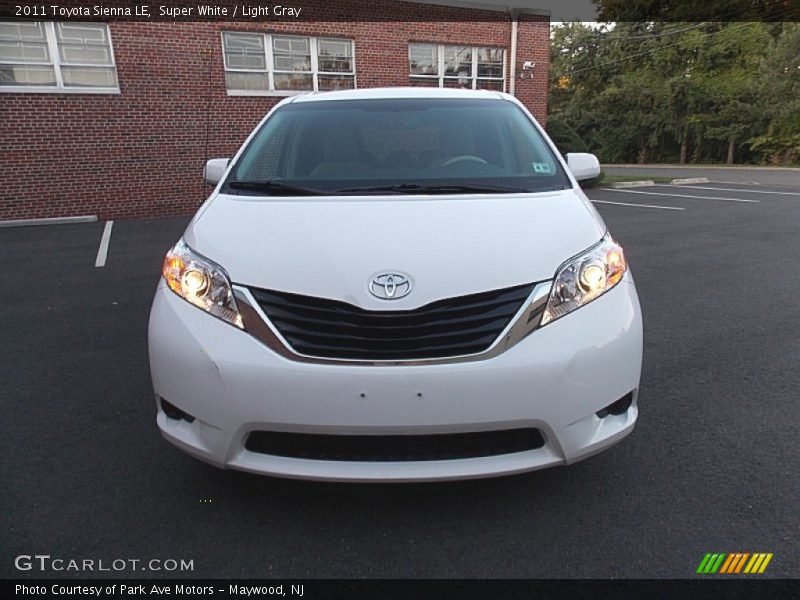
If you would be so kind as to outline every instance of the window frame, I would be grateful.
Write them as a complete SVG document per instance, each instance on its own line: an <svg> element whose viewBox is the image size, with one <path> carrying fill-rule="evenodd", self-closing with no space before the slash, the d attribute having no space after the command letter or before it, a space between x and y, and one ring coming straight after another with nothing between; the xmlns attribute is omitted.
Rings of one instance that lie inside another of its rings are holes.
<svg viewBox="0 0 800 600"><path fill-rule="evenodd" d="M56 21L49 21L39 20L44 26L47 48L51 61L46 63L42 62L34 62L22 63L0 60L0 65L16 65L25 64L33 66L46 66L53 67L55 75L55 85L50 86L46 85L16 85L0 86L0 93L35 93L76 94L121 94L118 72L110 27L108 23L98 22L87 22L91 24L101 24L105 26L108 40L111 64L107 65L63 62L61 58L56 31ZM116 87L102 86L98 87L82 86L65 86L62 71L62 66L68 68L113 68L116 76L117 83ZM84 24L82 22L65 22L74 25Z"/></svg>
<svg viewBox="0 0 800 600"><path fill-rule="evenodd" d="M445 62L444 58L445 48L469 48L471 53L470 61L471 69L469 78L471 90L482 89L477 87L478 81L497 81L502 82L502 91L507 92L507 73L506 66L507 50L503 47L482 45L478 46L466 44L439 44L431 42L413 41L408 43L409 77L410 81L417 80L438 81L438 88L444 88L445 81L457 81L461 78L457 76L445 75ZM432 46L436 47L437 69L437 75L415 74L411 72L411 45L421 45ZM503 73L501 78L491 77L478 77L478 51L484 48L502 50L502 59Z"/></svg>
<svg viewBox="0 0 800 600"><path fill-rule="evenodd" d="M274 32L267 33L263 32L224 30L220 32L223 55L223 67L224 73L267 73L267 90L235 90L229 89L226 82L226 91L228 96L262 96L285 97L319 91L319 75L348 76L353 78L353 89L357 89L357 72L355 52L355 40L348 37L299 35L290 33ZM226 67L225 34L245 34L262 36L265 50L266 70L255 69L230 68ZM309 40L310 62L311 71L297 71L275 70L273 37L284 38L303 38ZM350 44L351 54L352 72L319 71L318 42L319 40L343 41ZM275 89L275 74L283 75L292 73L311 74L312 78L312 88L307 90L283 90Z"/></svg>

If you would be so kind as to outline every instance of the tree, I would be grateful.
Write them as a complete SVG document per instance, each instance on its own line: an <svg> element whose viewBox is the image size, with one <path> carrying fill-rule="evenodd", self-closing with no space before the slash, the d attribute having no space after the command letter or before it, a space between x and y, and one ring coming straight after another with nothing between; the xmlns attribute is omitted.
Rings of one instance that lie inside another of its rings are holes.
<svg viewBox="0 0 800 600"><path fill-rule="evenodd" d="M701 1L691 0L592 0L599 7L599 21L635 21L639 22L656 20L667 21L678 21L753 22L762 20L787 21L800 21L800 5L794 0L705 0Z"/></svg>
<svg viewBox="0 0 800 600"><path fill-rule="evenodd" d="M593 28L580 23L569 23L554 28L551 37L550 120L569 129L605 162L656 161L737 162L800 162L800 25L793 23L698 23L624 22Z"/></svg>
<svg viewBox="0 0 800 600"><path fill-rule="evenodd" d="M758 154L762 161L776 164L800 162L800 23L783 23L776 38L770 46L762 66L757 83L758 88L763 90L762 97L763 113L767 121L766 128L761 132L753 135L747 142L752 150Z"/></svg>
<svg viewBox="0 0 800 600"><path fill-rule="evenodd" d="M709 36L702 40L703 45L695 71L698 90L703 100L696 123L702 123L704 134L707 138L722 141L726 148L725 162L732 165L737 141L745 140L766 126L762 116L762 91L759 86L761 66L765 59L764 49L770 46L771 39L765 25L760 23L721 25L713 37Z"/></svg>

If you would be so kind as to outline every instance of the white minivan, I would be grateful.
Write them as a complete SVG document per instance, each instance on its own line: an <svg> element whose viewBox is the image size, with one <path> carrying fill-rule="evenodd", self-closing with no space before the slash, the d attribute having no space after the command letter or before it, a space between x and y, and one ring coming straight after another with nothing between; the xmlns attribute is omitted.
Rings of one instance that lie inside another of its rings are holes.
<svg viewBox="0 0 800 600"><path fill-rule="evenodd" d="M610 447L632 431L638 415L637 400L642 358L642 321L636 290L624 254L577 182L600 174L596 157L586 154L561 155L529 112L513 97L499 92L420 88L395 88L313 93L285 99L266 115L233 159L210 160L204 178L217 186L166 257L150 315L149 348L159 427L165 438L194 456L217 466L282 477L352 481L409 481L458 479L510 474L575 462Z"/></svg>

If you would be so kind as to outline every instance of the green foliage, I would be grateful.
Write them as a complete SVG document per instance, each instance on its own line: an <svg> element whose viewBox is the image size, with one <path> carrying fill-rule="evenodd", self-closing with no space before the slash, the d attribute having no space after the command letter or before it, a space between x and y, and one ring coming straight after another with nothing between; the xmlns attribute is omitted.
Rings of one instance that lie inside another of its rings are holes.
<svg viewBox="0 0 800 600"><path fill-rule="evenodd" d="M606 177L606 172L601 171L599 176L591 179L585 180L579 182L581 189L587 189L597 187L600 183L604 181Z"/></svg>
<svg viewBox="0 0 800 600"><path fill-rule="evenodd" d="M547 127L547 133L558 148L563 155L570 152L589 152L588 147L575 130L566 122L561 118L557 116L548 120Z"/></svg>
<svg viewBox="0 0 800 600"><path fill-rule="evenodd" d="M791 26L784 26L769 47L758 82L764 97L762 118L766 123L766 128L748 141L751 150L758 154L761 161L774 164L789 163L800 163L800 24L795 23Z"/></svg>
<svg viewBox="0 0 800 600"><path fill-rule="evenodd" d="M620 22L595 28L578 23L566 23L553 29L551 36L550 120L563 144L581 140L605 162L752 162L780 164L800 162L800 23L706 23Z"/></svg>
<svg viewBox="0 0 800 600"><path fill-rule="evenodd" d="M698 21L702 20L725 21L750 21L775 20L796 21L800 20L800 7L794 0L623 0L593 0L599 7L599 19L603 21L647 21L655 19L666 21Z"/></svg>

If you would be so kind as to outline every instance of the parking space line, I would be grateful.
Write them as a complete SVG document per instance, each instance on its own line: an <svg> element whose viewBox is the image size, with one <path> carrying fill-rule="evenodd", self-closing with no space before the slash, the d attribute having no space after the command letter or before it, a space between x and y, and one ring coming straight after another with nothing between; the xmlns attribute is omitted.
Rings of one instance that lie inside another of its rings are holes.
<svg viewBox="0 0 800 600"><path fill-rule="evenodd" d="M736 198L691 195L668 193L650 192L634 190L620 189L614 189L614 193L628 193L652 195L674 197L698 199L703 199L735 202L748 203L760 203L760 200L755 200ZM679 188L683 186L675 186Z"/></svg>
<svg viewBox="0 0 800 600"><path fill-rule="evenodd" d="M610 204L612 205L627 206L639 208L646 208L666 210L682 211L686 208L678 207L674 207L654 205L650 205L618 202L602 200L596 200L590 199L593 203Z"/></svg>
<svg viewBox="0 0 800 600"><path fill-rule="evenodd" d="M106 222L101 239L95 263L95 267L104 267L106 263L109 248L112 229L114 221L111 220Z"/></svg>
<svg viewBox="0 0 800 600"><path fill-rule="evenodd" d="M741 185L760 186L763 185L756 181L733 181L719 180L715 180L710 183L719 184Z"/></svg>
<svg viewBox="0 0 800 600"><path fill-rule="evenodd" d="M769 190L741 189L702 186L684 185L664 185L655 187L665 187L688 188L706 190L712 190L736 192L754 193L763 194L772 194L796 196L800 197L800 192L788 192Z"/></svg>

